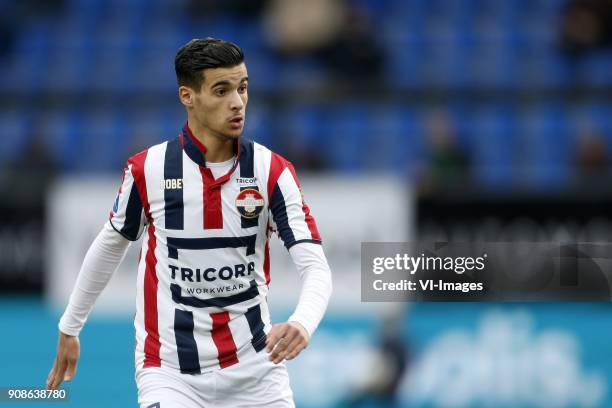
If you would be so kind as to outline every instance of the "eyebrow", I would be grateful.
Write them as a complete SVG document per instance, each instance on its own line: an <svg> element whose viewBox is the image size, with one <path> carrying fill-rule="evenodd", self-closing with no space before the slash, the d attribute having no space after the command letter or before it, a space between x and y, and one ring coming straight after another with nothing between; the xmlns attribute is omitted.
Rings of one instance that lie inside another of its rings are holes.
<svg viewBox="0 0 612 408"><path fill-rule="evenodd" d="M213 88L222 85L231 85L231 82L227 80L221 80L216 82L210 87ZM241 83L247 81L248 81L248 77L246 76L239 81L239 83Z"/></svg>

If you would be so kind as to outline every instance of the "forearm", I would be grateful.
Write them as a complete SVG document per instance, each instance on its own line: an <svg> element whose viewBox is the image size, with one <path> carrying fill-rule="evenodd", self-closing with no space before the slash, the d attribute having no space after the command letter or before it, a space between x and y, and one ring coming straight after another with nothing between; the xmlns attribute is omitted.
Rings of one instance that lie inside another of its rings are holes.
<svg viewBox="0 0 612 408"><path fill-rule="evenodd" d="M126 254L130 242L114 230L111 225L107 222L91 245L85 257L76 282L70 297L69 303L59 323L59 330L67 335L78 336L96 300L109 281Z"/></svg>
<svg viewBox="0 0 612 408"><path fill-rule="evenodd" d="M332 290L332 284L331 273L321 245L310 243L300 243L290 248L289 252L296 266L302 282L302 288L298 304L293 314L288 321L295 321L301 324L306 330L311 337L324 315Z"/></svg>

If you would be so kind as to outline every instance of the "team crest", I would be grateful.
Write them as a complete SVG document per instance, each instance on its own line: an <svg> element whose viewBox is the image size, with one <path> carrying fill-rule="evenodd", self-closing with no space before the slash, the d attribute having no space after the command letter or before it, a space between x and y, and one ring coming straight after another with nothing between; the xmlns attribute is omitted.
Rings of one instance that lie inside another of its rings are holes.
<svg viewBox="0 0 612 408"><path fill-rule="evenodd" d="M236 198L236 206L239 212L243 217L248 218L256 218L261 212L264 206L264 201L263 197L258 190L252 189L245 189L238 194Z"/></svg>

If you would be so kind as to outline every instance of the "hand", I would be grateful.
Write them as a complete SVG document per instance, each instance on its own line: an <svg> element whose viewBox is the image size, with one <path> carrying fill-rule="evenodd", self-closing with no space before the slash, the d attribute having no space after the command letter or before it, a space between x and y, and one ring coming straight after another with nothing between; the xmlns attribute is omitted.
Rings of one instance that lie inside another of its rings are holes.
<svg viewBox="0 0 612 408"><path fill-rule="evenodd" d="M60 331L59 336L57 354L54 364L48 376L46 387L49 390L56 390L63 381L69 381L73 379L76 373L77 364L80 352L80 345L78 337L65 334Z"/></svg>
<svg viewBox="0 0 612 408"><path fill-rule="evenodd" d="M267 336L266 347L267 352L270 353L270 360L277 364L285 360L290 360L296 357L302 350L308 346L309 340L309 334L302 325L296 322L290 321L290 322L273 325Z"/></svg>

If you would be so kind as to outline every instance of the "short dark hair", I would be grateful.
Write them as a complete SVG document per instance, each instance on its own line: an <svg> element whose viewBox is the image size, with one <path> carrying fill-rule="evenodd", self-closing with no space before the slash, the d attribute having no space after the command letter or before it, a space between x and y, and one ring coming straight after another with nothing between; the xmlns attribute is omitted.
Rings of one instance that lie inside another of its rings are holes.
<svg viewBox="0 0 612 408"><path fill-rule="evenodd" d="M175 70L179 86L187 86L199 91L204 79L202 71L209 68L226 68L235 66L244 62L244 55L241 49L234 43L214 38L209 37L204 39L192 39L178 50L175 59Z"/></svg>

